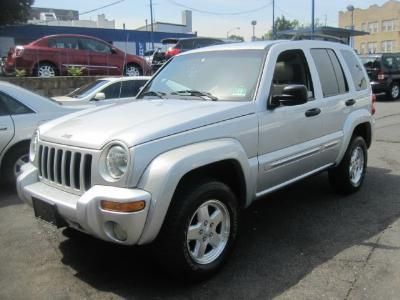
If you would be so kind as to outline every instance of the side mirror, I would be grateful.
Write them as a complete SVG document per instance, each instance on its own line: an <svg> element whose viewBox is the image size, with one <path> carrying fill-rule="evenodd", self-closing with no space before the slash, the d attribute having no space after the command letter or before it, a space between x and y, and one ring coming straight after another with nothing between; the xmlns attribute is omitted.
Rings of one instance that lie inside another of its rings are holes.
<svg viewBox="0 0 400 300"><path fill-rule="evenodd" d="M116 48L114 47L111 48L111 53L114 54L118 53L117 52Z"/></svg>
<svg viewBox="0 0 400 300"><path fill-rule="evenodd" d="M106 97L104 93L102 92L100 92L96 94L93 99L94 101L98 101L106 99Z"/></svg>
<svg viewBox="0 0 400 300"><path fill-rule="evenodd" d="M301 105L307 102L308 100L308 91L305 85L288 85L283 89L282 94L283 95L278 95L272 96L271 102L270 103L270 107L275 108L281 106L290 106Z"/></svg>

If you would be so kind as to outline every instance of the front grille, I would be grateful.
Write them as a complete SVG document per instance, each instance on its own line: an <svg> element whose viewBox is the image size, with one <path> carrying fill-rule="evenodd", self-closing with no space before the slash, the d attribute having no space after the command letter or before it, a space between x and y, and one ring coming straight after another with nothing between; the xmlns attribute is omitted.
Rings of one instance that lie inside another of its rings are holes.
<svg viewBox="0 0 400 300"><path fill-rule="evenodd" d="M65 190L75 192L82 193L91 187L91 177L92 155L90 154L74 150L58 148L54 146L40 145L38 155L38 163L39 175L42 180L48 183L57 185L59 187Z"/></svg>

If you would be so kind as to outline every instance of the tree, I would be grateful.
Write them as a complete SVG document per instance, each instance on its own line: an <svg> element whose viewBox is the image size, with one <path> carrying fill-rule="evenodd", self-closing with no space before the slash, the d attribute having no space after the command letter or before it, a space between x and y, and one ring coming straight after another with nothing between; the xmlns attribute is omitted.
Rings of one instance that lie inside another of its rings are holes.
<svg viewBox="0 0 400 300"><path fill-rule="evenodd" d="M288 30L292 30L298 28L300 25L298 20L292 20L292 21L287 19L283 16L279 17L275 20L275 31L276 33L281 31ZM272 39L273 37L273 33L272 28L269 32L264 35L264 38L267 39Z"/></svg>
<svg viewBox="0 0 400 300"><path fill-rule="evenodd" d="M242 36L232 34L232 36L231 34L228 38L229 40L233 40L242 41L243 43L244 39Z"/></svg>
<svg viewBox="0 0 400 300"><path fill-rule="evenodd" d="M27 21L29 15L29 11L35 0L0 0L0 12L1 10L0 19L0 26L5 25L10 25L14 24L23 23Z"/></svg>

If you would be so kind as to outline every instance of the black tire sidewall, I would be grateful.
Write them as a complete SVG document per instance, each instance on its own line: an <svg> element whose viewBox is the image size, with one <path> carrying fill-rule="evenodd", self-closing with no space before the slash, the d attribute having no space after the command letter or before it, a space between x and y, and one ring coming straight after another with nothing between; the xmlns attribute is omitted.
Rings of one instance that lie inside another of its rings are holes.
<svg viewBox="0 0 400 300"><path fill-rule="evenodd" d="M167 262L169 269L175 268L174 273L179 273L179 275L184 275L187 280L202 280L218 270L224 263L232 250L237 237L239 216L237 201L235 196L229 188L223 183L216 181L209 181L203 183L179 196L171 208L173 211L169 215L164 225L166 230L161 233L163 241L174 234L176 238L174 242L162 243L167 244L173 249ZM200 206L208 200L217 200L223 203L228 210L230 217L230 232L228 241L222 253L212 262L208 264L199 264L192 259L188 250L186 237L188 228L193 215ZM170 219L175 218L175 221ZM167 251L172 249L166 249Z"/></svg>

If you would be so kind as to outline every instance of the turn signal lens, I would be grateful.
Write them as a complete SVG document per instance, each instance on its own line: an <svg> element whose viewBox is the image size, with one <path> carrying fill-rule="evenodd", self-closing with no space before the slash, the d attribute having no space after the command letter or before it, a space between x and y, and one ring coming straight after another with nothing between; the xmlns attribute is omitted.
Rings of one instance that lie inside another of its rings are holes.
<svg viewBox="0 0 400 300"><path fill-rule="evenodd" d="M101 203L101 208L104 210L116 212L122 212L127 213L136 212L140 211L144 209L146 204L145 201L127 202L125 203L102 200Z"/></svg>
<svg viewBox="0 0 400 300"><path fill-rule="evenodd" d="M376 99L377 99L375 94L372 94L371 100L372 102L371 110L371 114L374 115L376 112L376 106L375 108Z"/></svg>

